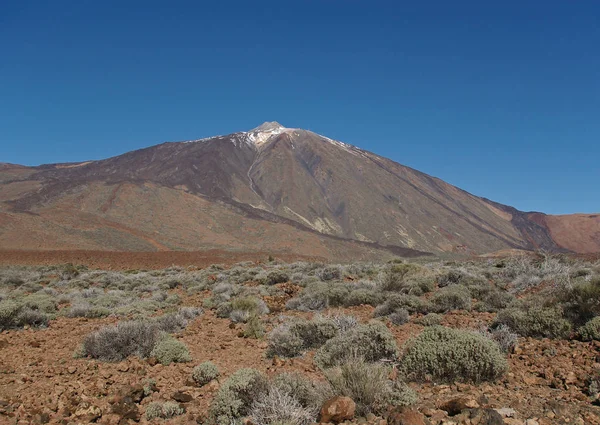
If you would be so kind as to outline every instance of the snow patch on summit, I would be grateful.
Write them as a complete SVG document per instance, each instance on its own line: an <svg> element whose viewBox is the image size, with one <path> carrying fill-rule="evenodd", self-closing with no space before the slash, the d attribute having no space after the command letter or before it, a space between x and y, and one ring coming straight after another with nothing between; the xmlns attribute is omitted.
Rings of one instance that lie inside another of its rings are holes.
<svg viewBox="0 0 600 425"><path fill-rule="evenodd" d="M248 140L258 147L263 145L268 142L271 137L278 135L290 130L276 122L266 122L254 129L253 129L246 133Z"/></svg>

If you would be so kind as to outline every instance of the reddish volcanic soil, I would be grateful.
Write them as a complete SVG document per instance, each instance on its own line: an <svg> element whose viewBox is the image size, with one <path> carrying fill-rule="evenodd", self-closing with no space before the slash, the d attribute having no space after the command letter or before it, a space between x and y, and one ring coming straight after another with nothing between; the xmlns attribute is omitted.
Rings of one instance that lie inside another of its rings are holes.
<svg viewBox="0 0 600 425"><path fill-rule="evenodd" d="M229 320L216 318L213 312L207 311L177 336L190 348L193 361L165 366L134 358L117 363L106 363L85 359L73 359L71 355L85 335L116 320L111 318L96 320L58 318L46 330L10 330L0 334L0 409L8 412L13 423L40 423L42 419L55 423L67 423L64 418L84 417L94 410L103 412L96 422L102 424L118 424L121 417L113 412L117 397L124 389L151 379L156 381L157 390L138 404L141 411L152 401L170 400L178 390L192 397L185 403L186 413L167 422L177 424L197 423L205 413L220 384L215 381L202 388L193 387L189 380L193 367L203 361L210 360L217 364L223 374L221 380L242 367L252 367L271 375L287 371L296 371L318 379L319 375L312 361L312 352L298 359L272 360L265 357L266 341L238 337L242 325L231 325ZM509 355L510 372L498 382L477 385L463 384L446 385L410 384L419 393L418 409L434 411L443 402L459 397L464 397L483 407L514 409L519 419L506 419L506 424L523 424L525 419L536 418L539 425L575 423L600 424L597 407L591 405L584 393L587 378L600 368L597 362L600 343L522 339L514 354ZM447 326L474 327L493 318L489 313L449 313L443 321ZM401 326L390 326L400 346L410 337L420 332L423 327L413 324ZM344 310L365 321L372 315L372 307L362 306ZM207 293L188 298L185 304L198 306ZM268 322L274 323L276 314L272 314ZM142 415L140 423L148 423ZM293 315L309 315L297 312Z"/></svg>

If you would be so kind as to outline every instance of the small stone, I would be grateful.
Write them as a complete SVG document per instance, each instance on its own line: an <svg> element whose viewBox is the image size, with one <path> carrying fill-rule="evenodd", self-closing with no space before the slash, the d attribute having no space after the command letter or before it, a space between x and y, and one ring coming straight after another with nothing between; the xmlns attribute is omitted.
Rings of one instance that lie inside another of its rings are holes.
<svg viewBox="0 0 600 425"><path fill-rule="evenodd" d="M475 408L479 407L478 403L474 400L466 398L461 397L459 398L452 399L440 405L440 409L446 411L450 416L454 416L459 414L466 409Z"/></svg>
<svg viewBox="0 0 600 425"><path fill-rule="evenodd" d="M74 374L77 370L78 369L74 366L69 366L67 370L69 374Z"/></svg>
<svg viewBox="0 0 600 425"><path fill-rule="evenodd" d="M425 418L423 414L414 409L405 407L396 409L388 416L388 425L425 425Z"/></svg>
<svg viewBox="0 0 600 425"><path fill-rule="evenodd" d="M192 396L184 392L180 391L177 391L173 393L171 398L181 403L187 403L193 400Z"/></svg>
<svg viewBox="0 0 600 425"><path fill-rule="evenodd" d="M506 418L510 418L515 416L516 412L515 410L511 408L503 407L504 408L495 409L502 417Z"/></svg>

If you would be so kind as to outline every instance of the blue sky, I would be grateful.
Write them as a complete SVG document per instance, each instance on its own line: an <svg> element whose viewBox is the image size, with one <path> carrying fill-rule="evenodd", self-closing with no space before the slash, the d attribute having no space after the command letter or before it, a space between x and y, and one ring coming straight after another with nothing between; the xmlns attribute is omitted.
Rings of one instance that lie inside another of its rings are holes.
<svg viewBox="0 0 600 425"><path fill-rule="evenodd" d="M185 2L184 1L4 1L0 5L0 162L29 164L100 159L166 141L186 140L250 129L265 121L276 120L289 127L305 128L350 143L441 178L472 193L523 209L551 213L600 212L600 1L452 1L395 2L341 0Z"/></svg>

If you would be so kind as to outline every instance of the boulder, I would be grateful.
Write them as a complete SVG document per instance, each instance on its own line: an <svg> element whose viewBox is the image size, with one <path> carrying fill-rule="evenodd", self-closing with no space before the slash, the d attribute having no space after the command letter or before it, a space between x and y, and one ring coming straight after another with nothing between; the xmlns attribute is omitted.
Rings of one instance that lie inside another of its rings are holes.
<svg viewBox="0 0 600 425"><path fill-rule="evenodd" d="M336 396L326 401L323 405L320 412L320 423L332 423L336 424L353 418L356 410L356 404L351 398L342 396Z"/></svg>

